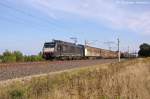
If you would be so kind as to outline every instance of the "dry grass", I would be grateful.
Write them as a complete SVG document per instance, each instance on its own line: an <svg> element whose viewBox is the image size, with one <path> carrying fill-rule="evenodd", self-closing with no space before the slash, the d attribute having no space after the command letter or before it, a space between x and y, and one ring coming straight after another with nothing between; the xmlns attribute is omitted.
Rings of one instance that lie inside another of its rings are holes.
<svg viewBox="0 0 150 99"><path fill-rule="evenodd" d="M104 65L102 65L86 68L72 70L55 74L32 78L30 81L17 82L10 84L6 86L1 86L0 89L0 99L150 99L150 59L148 58L146 59L138 59L129 61L125 61L120 63L116 63Z"/></svg>

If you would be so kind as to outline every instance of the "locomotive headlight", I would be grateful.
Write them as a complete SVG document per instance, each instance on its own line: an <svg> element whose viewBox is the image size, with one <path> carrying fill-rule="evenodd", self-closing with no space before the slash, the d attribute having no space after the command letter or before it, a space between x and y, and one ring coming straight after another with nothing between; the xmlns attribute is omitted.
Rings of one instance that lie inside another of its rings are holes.
<svg viewBox="0 0 150 99"><path fill-rule="evenodd" d="M46 52L54 52L54 48L44 48L43 51Z"/></svg>

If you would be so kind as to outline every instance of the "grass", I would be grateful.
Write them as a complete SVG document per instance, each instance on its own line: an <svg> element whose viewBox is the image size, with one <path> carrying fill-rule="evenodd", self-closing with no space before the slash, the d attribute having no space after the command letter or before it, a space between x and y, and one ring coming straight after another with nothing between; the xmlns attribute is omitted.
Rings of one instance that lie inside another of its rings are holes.
<svg viewBox="0 0 150 99"><path fill-rule="evenodd" d="M125 61L120 63L116 63L103 65L100 65L92 67L78 69L74 69L69 71L62 72L48 75L39 77L34 77L30 80L18 81L16 81L5 86L1 86L0 89L0 99L150 99L150 77L147 75L150 75L150 59L148 58L146 59L138 59L129 61Z"/></svg>

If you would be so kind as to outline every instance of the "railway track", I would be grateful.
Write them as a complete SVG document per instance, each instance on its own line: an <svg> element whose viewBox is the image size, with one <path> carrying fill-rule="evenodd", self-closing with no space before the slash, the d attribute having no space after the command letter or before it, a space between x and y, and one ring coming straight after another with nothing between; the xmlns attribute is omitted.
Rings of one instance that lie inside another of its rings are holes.
<svg viewBox="0 0 150 99"><path fill-rule="evenodd" d="M19 78L32 75L35 75L47 73L58 71L70 69L75 68L83 67L87 66L91 66L99 64L110 63L117 62L117 60L115 59L101 59L99 60L81 60L65 61L53 61L49 62L51 61L41 62L36 62L20 63L4 64L0 64L0 81L2 81L10 79Z"/></svg>

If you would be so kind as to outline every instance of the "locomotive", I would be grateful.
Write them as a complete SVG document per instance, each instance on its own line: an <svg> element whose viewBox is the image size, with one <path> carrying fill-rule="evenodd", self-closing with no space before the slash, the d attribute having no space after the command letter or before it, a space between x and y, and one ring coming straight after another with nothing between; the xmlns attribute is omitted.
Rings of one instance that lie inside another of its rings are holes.
<svg viewBox="0 0 150 99"><path fill-rule="evenodd" d="M79 45L72 43L59 40L53 40L52 42L48 42L44 43L43 52L43 58L47 59L45 60L51 59L55 59L53 58L60 59L82 59L97 58L117 58L118 55L116 51L112 51L99 48L97 48L89 46L78 44Z"/></svg>

